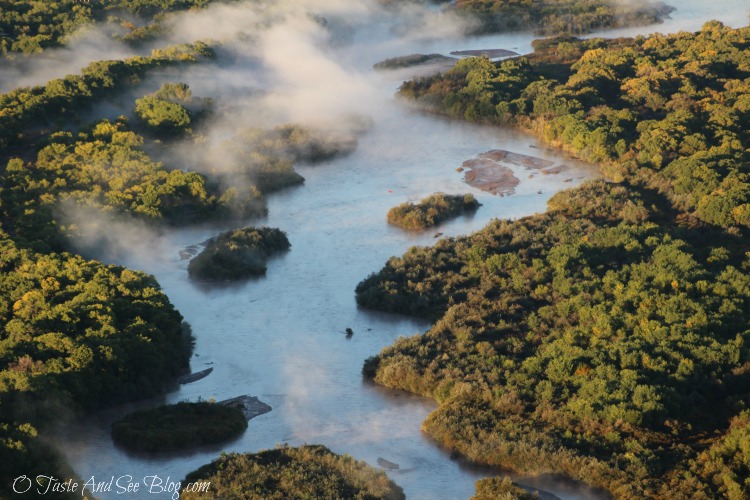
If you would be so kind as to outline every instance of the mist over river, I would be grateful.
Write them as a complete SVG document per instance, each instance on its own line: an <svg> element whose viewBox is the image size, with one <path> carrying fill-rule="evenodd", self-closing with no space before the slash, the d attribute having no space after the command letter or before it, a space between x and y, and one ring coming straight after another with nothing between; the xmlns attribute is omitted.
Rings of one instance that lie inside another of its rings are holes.
<svg viewBox="0 0 750 500"><path fill-rule="evenodd" d="M438 231L448 238L478 230L494 218L516 218L545 210L547 200L556 192L598 175L597 169L543 146L536 138L514 130L464 124L415 112L392 98L407 73L376 73L370 67L381 59L409 54L497 48L529 52L534 34L518 33L463 39L456 31L424 29L421 34L398 29L398 17L370 9L355 14L353 22L331 22L331 38L315 50L357 83L344 88L334 101L343 112L349 107L372 118L373 127L360 137L355 153L321 165L296 167L306 180L304 185L268 196L269 217L245 223L284 229L292 245L290 252L270 260L266 276L238 284L211 286L190 281L179 250L202 241L231 226L197 227L111 240L107 247L85 248L87 256L153 273L173 303L191 325L197 342L191 364L192 371L215 368L209 376L159 398L102 412L62 430L54 440L84 482L93 475L99 482L131 474L137 480L149 475L177 481L225 451L250 452L279 445L322 444L377 467L378 456L401 466L387 473L411 499L468 498L473 494L475 480L500 472L464 465L434 444L420 430L421 423L436 406L431 400L373 385L361 377L362 362L401 336L424 332L430 323L411 318L371 312L357 308L353 291L358 282L413 245L432 245ZM230 443L177 454L135 455L114 446L109 434L110 423L134 409L200 398L222 400L245 394L256 396L274 409L250 421L246 433ZM466 160L494 148L545 158L569 168L556 175L543 175L517 167L518 186L512 196L497 197L467 186L457 169ZM451 194L471 192L483 205L475 214L464 216L425 232L412 234L386 224L387 209L406 201L415 201L438 190ZM616 36L699 29L705 21L716 18L734 26L748 23L747 1L733 0L710 2L691 0L672 2L678 9L665 24L610 32ZM581 485L543 477L513 476L519 483L544 490L562 498L600 498L597 493ZM221 63L191 69L183 76L197 95L214 97L221 107L221 87L205 76L212 72L225 74L233 68ZM275 81L285 74L266 60L252 84ZM237 93L242 83L226 81L227 92ZM129 498L114 491L100 498ZM290 94L306 89L304 80ZM344 335L346 327L355 331L350 339ZM283 118L297 118L292 109ZM315 107L297 112L315 113ZM170 493L148 497L169 498Z"/></svg>

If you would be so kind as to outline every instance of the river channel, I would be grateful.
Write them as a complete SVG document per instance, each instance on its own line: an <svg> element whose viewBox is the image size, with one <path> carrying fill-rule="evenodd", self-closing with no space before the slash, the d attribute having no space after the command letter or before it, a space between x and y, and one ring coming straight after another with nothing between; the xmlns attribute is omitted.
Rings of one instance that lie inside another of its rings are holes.
<svg viewBox="0 0 750 500"><path fill-rule="evenodd" d="M297 167L306 180L304 185L269 196L269 215L266 219L245 221L285 230L293 247L286 255L270 260L266 277L230 286L212 286L191 282L178 252L185 247L203 241L228 227L201 227L176 230L120 249L112 248L92 256L154 274L173 303L192 326L197 342L191 363L192 371L215 368L207 378L185 385L161 398L104 411L68 428L57 444L82 479L156 475L176 481L225 451L250 452L285 444L318 443L376 466L379 456L400 465L388 475L403 488L408 498L425 499L470 498L476 480L499 472L461 464L420 432L421 423L436 406L433 401L402 392L387 390L362 380L362 362L401 336L423 332L431 325L412 318L375 313L358 308L353 297L356 284L392 256L401 254L413 245L433 245L437 231L449 238L478 230L494 218L516 218L545 210L547 200L556 192L598 175L596 168L544 147L536 138L514 130L464 124L414 112L392 98L404 74L373 72L372 64L385 58L413 53L444 53L456 50L502 48L522 53L530 51L531 32L466 39L458 37L408 37L393 29L394 20L382 14L370 23L354 22L344 42L330 45L339 65L370 82L377 92L368 94L373 124L352 154L321 165ZM178 454L134 455L114 446L109 435L110 423L133 409L200 398L222 400L245 394L256 396L274 409L252 420L243 436L226 444ZM456 169L466 160L494 148L545 158L569 168L557 175L536 175L521 168L515 174L521 181L512 196L499 197L468 187ZM474 215L461 217L424 233L409 233L385 224L385 214L393 205L415 200L437 191L474 194L483 205ZM730 24L748 22L748 7L744 0L711 1L681 1L671 19L662 25L613 32L617 35L696 29L705 21L716 17ZM534 478L519 476L515 480L563 498L600 498L587 487L544 477ZM355 331L350 339L344 335L346 327ZM201 82L187 82L200 91ZM124 498L113 493L105 498Z"/></svg>

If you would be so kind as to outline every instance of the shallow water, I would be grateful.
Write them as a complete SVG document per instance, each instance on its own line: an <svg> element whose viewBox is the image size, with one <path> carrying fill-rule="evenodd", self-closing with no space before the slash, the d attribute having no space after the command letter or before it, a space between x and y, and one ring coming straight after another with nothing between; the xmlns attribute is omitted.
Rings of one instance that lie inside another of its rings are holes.
<svg viewBox="0 0 750 500"><path fill-rule="evenodd" d="M215 367L209 376L158 399L103 412L66 430L57 442L82 479L156 475L176 481L224 451L250 452L281 444L319 443L376 466L378 456L400 465L399 470L387 472L411 499L467 498L473 494L475 480L498 472L460 464L421 433L420 424L437 405L430 400L366 383L360 374L363 361L401 336L425 331L430 324L416 319L370 312L356 307L353 290L359 281L380 268L389 256L402 254L410 245L432 245L436 231L450 237L478 230L494 217L514 218L545 210L546 201L555 192L597 175L594 168L545 148L534 138L514 130L469 125L420 114L404 108L391 99L400 75L371 73L369 66L384 58L416 52L444 52L475 48L504 48L528 52L533 35L520 33L475 39L415 40L396 51L386 38L389 25L376 23L359 27L339 53L341 64L366 74L378 87L375 122L352 155L323 165L298 167L306 184L269 197L269 218L250 222L283 228L292 244L291 251L269 262L267 276L236 285L212 287L190 282L178 250L206 239L227 228L207 227L179 230L113 253L101 251L97 257L153 273L192 328L197 339L192 371ZM109 423L133 409L160 403L213 398L220 400L246 394L255 395L274 409L252 420L243 436L227 444L180 454L134 455L114 447L109 436ZM513 196L500 198L466 186L456 168L472 156L496 148L551 159L569 166L570 170L557 175L527 177L533 172L517 170L521 182ZM385 224L387 209L406 200L414 201L436 191L474 194L483 205L477 212L422 233L409 233ZM515 477L518 481L551 492L561 498L597 498L597 494L585 487L548 478ZM690 1L659 29L671 29L689 22L691 27L712 16L704 2ZM741 6L732 0L717 15ZM348 340L343 333L348 326L356 333ZM101 498L127 498L112 492Z"/></svg>

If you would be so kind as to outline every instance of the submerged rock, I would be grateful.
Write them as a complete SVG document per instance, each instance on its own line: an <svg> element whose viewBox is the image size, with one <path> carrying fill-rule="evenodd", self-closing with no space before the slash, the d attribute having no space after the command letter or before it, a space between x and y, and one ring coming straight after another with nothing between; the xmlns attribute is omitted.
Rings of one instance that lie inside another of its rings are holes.
<svg viewBox="0 0 750 500"><path fill-rule="evenodd" d="M199 380L206 377L213 371L213 367L207 369L182 376L182 377L178 378L178 384L188 384Z"/></svg>
<svg viewBox="0 0 750 500"><path fill-rule="evenodd" d="M222 401L218 403L224 405L234 407L240 409L248 420L250 420L260 415L270 412L273 408L271 406L261 401L256 397L245 395Z"/></svg>
<svg viewBox="0 0 750 500"><path fill-rule="evenodd" d="M387 460L381 457L377 457L377 464L386 469L392 470L396 470L400 468L399 464L394 463Z"/></svg>

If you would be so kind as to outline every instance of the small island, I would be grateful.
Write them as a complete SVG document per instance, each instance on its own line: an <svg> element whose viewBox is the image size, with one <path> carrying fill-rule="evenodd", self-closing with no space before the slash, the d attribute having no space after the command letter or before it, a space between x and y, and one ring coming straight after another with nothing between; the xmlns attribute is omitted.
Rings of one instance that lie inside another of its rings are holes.
<svg viewBox="0 0 750 500"><path fill-rule="evenodd" d="M153 409L132 413L112 424L112 437L115 443L131 451L159 452L185 449L201 445L218 443L239 435L247 428L247 420L242 410L234 406L207 402L183 402L173 405L164 405Z"/></svg>
<svg viewBox="0 0 750 500"><path fill-rule="evenodd" d="M373 68L380 71L385 70L391 70L400 69L429 64L449 64L451 66L459 59L452 57L448 57L441 54L434 53L432 54L412 54L390 58L374 64Z"/></svg>
<svg viewBox="0 0 750 500"><path fill-rule="evenodd" d="M407 202L390 209L387 215L387 222L409 230L421 230L438 224L444 221L467 212L473 212L481 205L472 194L454 195L448 195L444 193L435 193L423 199L417 204Z"/></svg>
<svg viewBox="0 0 750 500"><path fill-rule="evenodd" d="M206 281L238 280L264 274L266 270L266 261L271 255L289 249L291 245L284 232L276 228L260 227L248 227L240 229L230 230L208 240L206 247L203 251L191 260L188 266L188 272L191 278Z"/></svg>
<svg viewBox="0 0 750 500"><path fill-rule="evenodd" d="M295 498L311 498L344 499L358 498L395 500L405 498L403 491L382 472L378 471L361 461L357 461L348 455L337 455L322 445L307 445L296 448L284 446L277 449L245 454L228 453L187 475L182 484L210 481L212 498L278 499ZM186 491L180 493L180 498L187 500L205 498L205 493L193 493Z"/></svg>

